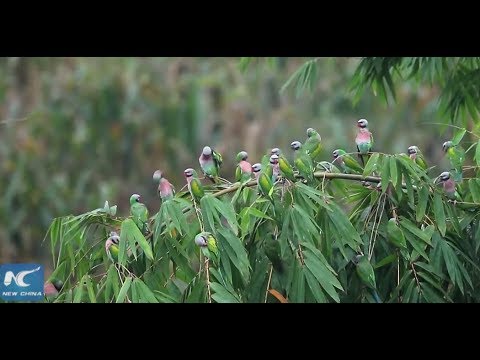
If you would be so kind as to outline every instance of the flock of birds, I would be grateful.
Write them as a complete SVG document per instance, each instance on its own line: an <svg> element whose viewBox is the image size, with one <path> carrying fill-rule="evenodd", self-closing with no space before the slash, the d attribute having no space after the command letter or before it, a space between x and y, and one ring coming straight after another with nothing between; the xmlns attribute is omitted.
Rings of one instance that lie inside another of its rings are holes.
<svg viewBox="0 0 480 360"><path fill-rule="evenodd" d="M272 148L269 154L264 155L261 161L252 165L248 160L248 152L240 151L236 157L237 165L235 173L235 181L243 186L252 180L256 181L259 193L272 201L272 189L277 182L292 183L301 179L308 184L314 185L316 180L314 174L315 170L322 168L326 171L332 171L334 166L344 173L362 174L368 157L372 154L373 138L366 119L361 119L357 121L358 130L355 140L359 161L349 153L342 149L337 149L332 152L333 158L331 162L321 161L318 158L322 151L321 136L314 128L307 128L307 138L305 142L293 141L290 148L294 151L293 166L278 148ZM465 151L460 145L447 140L443 145L443 150L451 165L451 170L443 172L435 179L434 184L442 184L445 195L454 202L461 201L456 184L462 181L462 168L465 158ZM204 176L213 182L216 188L220 188L231 185L229 181L220 177L220 169L223 162L222 155L209 146L205 146L198 159L201 170ZM130 198L130 214L136 225L144 235L149 234L149 212L146 206L141 201L141 195L133 194ZM374 288L376 288L374 271L366 256L358 255L352 260L356 266L358 275L367 286L372 289L376 301L381 302ZM209 232L203 231L195 236L195 244L200 247L205 257L216 262L219 255L215 237ZM195 169L187 167L184 171L188 189L193 201L199 202L205 194L204 188ZM175 188L164 176L160 170L156 170L153 175L153 179L158 185L158 194L163 203L175 197ZM112 262L118 262L120 235L113 230L104 244L107 255ZM424 170L428 170L427 162L418 147L413 145L409 147L406 154L399 154L409 158ZM58 294L62 283L46 282L44 290L46 295Z"/></svg>
<svg viewBox="0 0 480 360"><path fill-rule="evenodd" d="M332 162L319 162L318 157L322 151L321 136L314 128L307 128L307 139L303 144L299 141L293 141L290 146L294 152L293 166L278 148L271 149L270 154L264 155L261 162L250 165L247 151L240 151L236 157L237 165L235 175L235 180L243 185L252 180L256 180L258 188L260 194L271 199L273 186L280 180L294 182L300 177L308 184L313 184L315 180L314 174L315 170L322 167L327 171L331 171L333 164L344 173L353 173L362 174L368 156L372 153L373 138L366 119L357 120L358 129L355 140L359 162L349 153L342 149L334 149ZM456 187L456 183L462 180L462 166L465 159L465 152L462 147L450 141L443 143L443 149L451 164L451 170L443 172L435 179L435 184L443 184L444 192L448 198L457 201L459 197ZM231 182L220 177L220 171L223 161L221 154L209 146L205 146L198 160L202 173L216 185L220 187ZM133 194L130 198L130 213L136 225L146 235L150 231L148 226L149 214L147 207L140 202L141 198L139 194ZM187 167L184 171L189 193L194 201L198 202L205 194L204 188L195 169ZM163 202L173 198L175 194L175 188L164 176L160 170L156 170L153 175L153 179L158 185L158 194ZM104 246L109 257L113 262L118 259L118 246L120 238L117 232L111 232ZM218 252L213 234L206 232L202 232L195 237L195 243L202 248L207 248L214 254ZM416 145L408 147L407 154L400 154L408 157L424 170L429 169L422 153Z"/></svg>

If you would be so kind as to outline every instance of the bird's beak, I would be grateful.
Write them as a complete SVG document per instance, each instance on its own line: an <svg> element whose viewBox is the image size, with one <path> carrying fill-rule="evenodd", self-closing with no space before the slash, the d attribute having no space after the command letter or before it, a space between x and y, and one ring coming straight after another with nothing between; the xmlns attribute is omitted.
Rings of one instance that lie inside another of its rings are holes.
<svg viewBox="0 0 480 360"><path fill-rule="evenodd" d="M434 183L436 185L438 185L440 182L440 176L439 176L435 178Z"/></svg>

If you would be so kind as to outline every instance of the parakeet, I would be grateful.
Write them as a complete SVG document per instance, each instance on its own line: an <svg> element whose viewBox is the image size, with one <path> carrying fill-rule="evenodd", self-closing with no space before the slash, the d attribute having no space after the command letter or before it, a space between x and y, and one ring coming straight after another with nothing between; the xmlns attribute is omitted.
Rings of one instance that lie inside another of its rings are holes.
<svg viewBox="0 0 480 360"><path fill-rule="evenodd" d="M148 223L149 212L147 208L144 204L140 202L141 196L137 194L133 194L130 198L130 213L135 223L142 233L145 235L149 232Z"/></svg>
<svg viewBox="0 0 480 360"><path fill-rule="evenodd" d="M279 156L275 154L272 154L270 157L270 164L272 171L272 175L271 177L273 185L277 180L280 174L279 161Z"/></svg>
<svg viewBox="0 0 480 360"><path fill-rule="evenodd" d="M105 248L108 258L113 262L117 262L118 260L119 247L120 237L117 232L113 231L109 233L109 236L105 243Z"/></svg>
<svg viewBox="0 0 480 360"><path fill-rule="evenodd" d="M332 163L337 166L345 173L349 173L353 172L362 173L363 169L356 159L342 149L337 149L333 151L333 159Z"/></svg>
<svg viewBox="0 0 480 360"><path fill-rule="evenodd" d="M200 247L204 256L216 262L220 261L219 260L219 251L217 246L215 237L209 232L201 232L195 236L195 244Z"/></svg>
<svg viewBox="0 0 480 360"><path fill-rule="evenodd" d="M376 290L376 284L375 275L373 267L366 256L362 255L356 255L353 260L353 261L356 266L356 270L357 274L363 283L369 288L373 291L373 296L377 302L381 302L381 301Z"/></svg>
<svg viewBox="0 0 480 360"><path fill-rule="evenodd" d="M257 181L258 188L260 193L267 197L271 199L269 195L269 193L273 185L271 178L266 172L262 171L262 167L260 163L255 163L252 167L255 177Z"/></svg>
<svg viewBox="0 0 480 360"><path fill-rule="evenodd" d="M451 176L450 172L445 171L441 173L435 181L435 183L441 183L443 186L444 192L447 197L452 200L459 201L461 201L460 195L456 189L456 183L452 176Z"/></svg>
<svg viewBox="0 0 480 360"><path fill-rule="evenodd" d="M361 119L357 121L358 131L356 137L355 142L357 146L357 149L359 153L359 157L361 160L364 167L365 165L365 161L362 156L367 154L371 151L373 144L373 137L371 133L368 128L368 121L365 119Z"/></svg>
<svg viewBox="0 0 480 360"><path fill-rule="evenodd" d="M61 280L55 279L50 279L50 280L44 283L44 295L49 299L55 298L58 295L61 290L63 286L63 282Z"/></svg>
<svg viewBox="0 0 480 360"><path fill-rule="evenodd" d="M236 157L237 163L236 171L235 175L236 181L243 183L248 181L251 180L252 174L252 168L251 164L247 161L248 157L248 153L246 151L242 151L238 153Z"/></svg>
<svg viewBox="0 0 480 360"><path fill-rule="evenodd" d="M313 172L314 174L314 169L312 159L310 158L302 147L302 144L298 141L293 141L291 144L291 148L295 151L294 162L295 165L298 170L300 175L310 183L314 182Z"/></svg>
<svg viewBox="0 0 480 360"><path fill-rule="evenodd" d="M205 146L199 158L199 163L202 170L205 176L215 183L218 183L219 170L222 165L223 161L221 154L212 149L210 146Z"/></svg>
<svg viewBox="0 0 480 360"><path fill-rule="evenodd" d="M409 155L410 159L411 159L424 170L427 170L428 166L423 155L417 146L411 145L413 146L408 147L407 151Z"/></svg>
<svg viewBox="0 0 480 360"><path fill-rule="evenodd" d="M321 141L321 137L319 133L314 129L312 128L308 128L307 131L307 138L303 146L305 150L312 160L315 160L321 152L322 148Z"/></svg>
<svg viewBox="0 0 480 360"><path fill-rule="evenodd" d="M266 255L272 264L274 269L280 273L283 273L284 269L284 265L280 255L281 254L280 245L279 241L272 235L266 235L263 247L264 247L264 251Z"/></svg>
<svg viewBox="0 0 480 360"><path fill-rule="evenodd" d="M454 145L452 141L448 141L443 144L443 150L450 162L453 178L457 183L461 182L463 178L462 171L463 171L462 167L465 160L465 150L459 145Z"/></svg>
<svg viewBox="0 0 480 360"><path fill-rule="evenodd" d="M197 173L194 169L190 168L187 169L183 171L187 181L188 188L192 197L198 202L199 202L201 198L205 195L203 187L198 177Z"/></svg>
<svg viewBox="0 0 480 360"><path fill-rule="evenodd" d="M271 151L271 155L276 155L279 157L278 162L280 171L283 176L289 180L293 182L295 182L295 177L294 172L292 167L286 158L281 152L279 148L273 148Z"/></svg>
<svg viewBox="0 0 480 360"><path fill-rule="evenodd" d="M153 180L159 184L157 192L163 202L170 199L174 197L175 191L175 190L172 184L165 178L160 170L156 170L153 175Z"/></svg>

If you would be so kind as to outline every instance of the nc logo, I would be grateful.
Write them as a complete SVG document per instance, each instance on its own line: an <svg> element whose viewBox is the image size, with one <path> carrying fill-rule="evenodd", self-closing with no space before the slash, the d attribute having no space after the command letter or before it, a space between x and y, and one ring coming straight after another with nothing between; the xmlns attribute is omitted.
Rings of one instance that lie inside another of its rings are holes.
<svg viewBox="0 0 480 360"><path fill-rule="evenodd" d="M0 298L7 301L42 301L44 298L44 269L42 265L38 264L30 264L8 264L0 265Z"/></svg>
<svg viewBox="0 0 480 360"><path fill-rule="evenodd" d="M5 286L9 286L12 282L12 280L14 280L16 285L22 287L27 287L31 285L23 280L26 276L32 273L39 271L41 268L40 266L32 270L26 270L18 272L16 277L12 271L8 271L5 273L4 284Z"/></svg>

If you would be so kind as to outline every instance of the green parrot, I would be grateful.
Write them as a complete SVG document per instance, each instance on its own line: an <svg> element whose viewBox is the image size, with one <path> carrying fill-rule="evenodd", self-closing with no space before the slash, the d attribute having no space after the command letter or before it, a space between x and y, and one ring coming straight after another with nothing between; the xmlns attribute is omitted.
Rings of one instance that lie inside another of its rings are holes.
<svg viewBox="0 0 480 360"><path fill-rule="evenodd" d="M216 242L216 240L213 235L209 232L201 232L195 236L195 244L200 247L204 256L208 258L216 263L218 263L220 256L218 248Z"/></svg>
<svg viewBox="0 0 480 360"><path fill-rule="evenodd" d="M463 171L462 167L465 160L465 150L458 144L454 145L452 141L448 141L443 144L443 150L450 162L452 168L452 172L453 178L457 183L461 182L463 178L462 171Z"/></svg>
<svg viewBox="0 0 480 360"><path fill-rule="evenodd" d="M202 170L205 176L209 178L212 182L217 183L220 181L218 180L220 167L222 166L223 160L221 154L212 149L210 146L205 146L199 158L199 163Z"/></svg>
<svg viewBox="0 0 480 360"><path fill-rule="evenodd" d="M296 180L293 169L289 162L286 158L281 152L282 151L278 148L273 148L271 151L271 155L276 155L279 157L278 162L279 168L281 173L283 177L293 182Z"/></svg>
<svg viewBox="0 0 480 360"><path fill-rule="evenodd" d="M354 172L359 173L363 173L363 169L356 159L342 149L337 149L333 151L333 159L332 163L337 166L345 173L349 173Z"/></svg>
<svg viewBox="0 0 480 360"><path fill-rule="evenodd" d="M109 236L105 243L105 249L108 257L111 261L115 263L118 261L119 247L120 237L117 232L113 231L109 233Z"/></svg>
<svg viewBox="0 0 480 360"><path fill-rule="evenodd" d="M241 151L236 155L237 164L235 176L237 182L239 182L244 183L250 181L252 176L252 168L251 164L247 161L248 157L248 153L245 151Z"/></svg>
<svg viewBox="0 0 480 360"><path fill-rule="evenodd" d="M367 287L371 289L374 297L377 302L381 302L381 301L376 290L376 284L375 275L373 267L366 256L362 255L356 255L353 260L353 261L356 266L356 270L357 274L361 280Z"/></svg>
<svg viewBox="0 0 480 360"><path fill-rule="evenodd" d="M413 145L413 146L408 147L407 151L409 155L410 159L411 159L418 165L423 169L427 171L428 167L424 157L422 153L419 149L418 147Z"/></svg>
<svg viewBox="0 0 480 360"><path fill-rule="evenodd" d="M307 138L303 146L305 150L312 160L315 160L321 152L322 148L321 141L321 137L319 133L314 129L312 128L308 128L307 131Z"/></svg>
<svg viewBox="0 0 480 360"><path fill-rule="evenodd" d="M137 194L133 194L130 198L130 213L135 223L142 233L145 235L149 233L148 223L149 213L147 208L144 204L140 202L141 196Z"/></svg>
<svg viewBox="0 0 480 360"><path fill-rule="evenodd" d="M395 246L399 248L407 249L407 247L405 237L400 227L398 226L397 221L394 217L393 217L389 219L387 226L387 237L390 242Z"/></svg>
<svg viewBox="0 0 480 360"><path fill-rule="evenodd" d="M270 199L272 199L270 195L269 194L273 186L271 174L270 177L266 172L262 171L262 165L259 163L257 163L251 166L256 178L259 191L262 194Z"/></svg>
<svg viewBox="0 0 480 360"><path fill-rule="evenodd" d="M373 137L372 133L368 129L368 121L365 119L361 119L357 121L358 131L356 137L355 142L357 146L357 149L359 153L359 157L362 162L363 166L365 166L365 161L362 155L366 155L372 150L373 144Z"/></svg>
<svg viewBox="0 0 480 360"><path fill-rule="evenodd" d="M281 251L280 249L280 245L279 241L274 238L273 234L270 236L266 235L265 241L263 246L265 254L271 262L274 269L280 273L284 273L284 265L282 260L280 256Z"/></svg>
<svg viewBox="0 0 480 360"><path fill-rule="evenodd" d="M314 168L312 160L303 148L301 143L299 141L295 141L291 143L291 147L295 152L294 163L298 170L300 175L310 183L314 183L314 178L313 174L314 172Z"/></svg>
<svg viewBox="0 0 480 360"><path fill-rule="evenodd" d="M205 194L203 187L198 177L197 173L194 169L190 168L187 168L184 172L184 176L186 177L188 188L191 195L198 203L200 200Z"/></svg>

